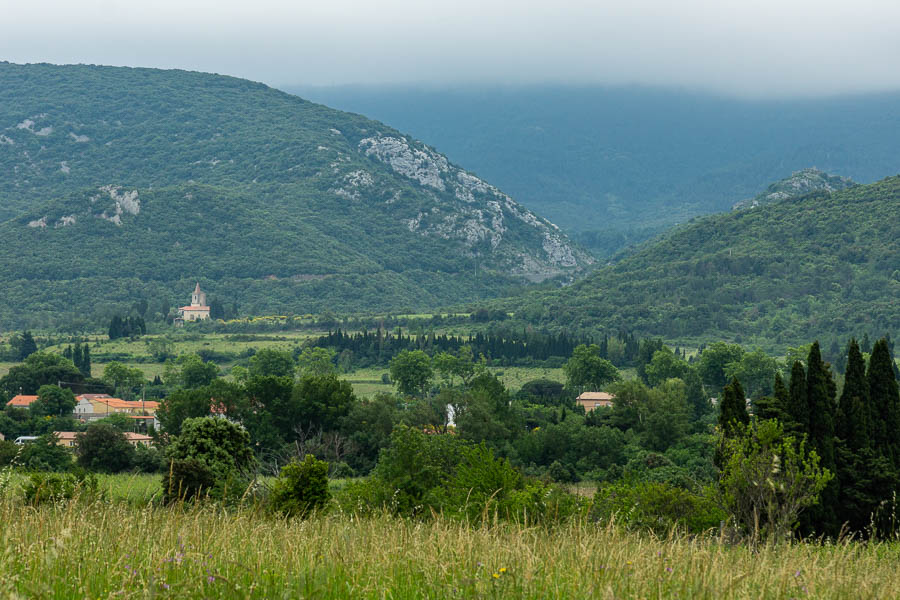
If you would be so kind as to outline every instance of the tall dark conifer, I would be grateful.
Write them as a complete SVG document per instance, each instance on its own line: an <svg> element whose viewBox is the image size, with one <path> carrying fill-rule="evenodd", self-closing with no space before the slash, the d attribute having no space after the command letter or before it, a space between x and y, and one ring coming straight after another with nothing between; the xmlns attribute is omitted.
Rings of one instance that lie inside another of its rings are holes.
<svg viewBox="0 0 900 600"><path fill-rule="evenodd" d="M891 497L898 484L896 472L890 460L873 446L873 431L880 429L873 421L864 359L855 338L849 342L844 386L840 400L836 425L836 464L839 487L839 499L836 505L838 521L854 532L863 535L873 534L877 535L889 531L886 512L880 508L884 499Z"/></svg>
<svg viewBox="0 0 900 600"><path fill-rule="evenodd" d="M773 395L760 398L754 402L756 408L755 415L759 421L775 419L784 424L790 418L786 416L790 400L789 394L780 373L776 373L773 388Z"/></svg>
<svg viewBox="0 0 900 600"><path fill-rule="evenodd" d="M38 350L37 345L30 331L24 331L21 336L18 346L19 359L23 360Z"/></svg>
<svg viewBox="0 0 900 600"><path fill-rule="evenodd" d="M807 363L808 364L806 381L809 422L809 439L811 444L818 452L822 460L822 466L833 471L834 465L834 441L835 389L830 370L821 357L819 343L815 342L811 347Z"/></svg>
<svg viewBox="0 0 900 600"><path fill-rule="evenodd" d="M800 361L795 361L792 367L789 389L789 401L785 415L785 431L795 435L808 434L809 430L808 402L806 388L806 371Z"/></svg>
<svg viewBox="0 0 900 600"><path fill-rule="evenodd" d="M779 411L782 416L782 420L784 421L789 413L790 401L790 394L788 389L785 385L784 381L780 373L776 372L773 387L773 396Z"/></svg>
<svg viewBox="0 0 900 600"><path fill-rule="evenodd" d="M83 373L83 351L81 343L76 343L72 353L71 359L76 367Z"/></svg>
<svg viewBox="0 0 900 600"><path fill-rule="evenodd" d="M868 383L866 379L866 365L858 344L853 338L849 343L844 385L838 408L838 418L835 425L835 435L846 443L847 448L854 452L868 445L870 440L870 411L869 402Z"/></svg>
<svg viewBox="0 0 900 600"><path fill-rule="evenodd" d="M814 342L810 350L807 362L806 388L808 404L810 447L816 451L820 457L820 466L836 474L834 438L835 394L836 389L829 366L822 360L819 343ZM836 511L839 500L839 484L836 478L830 481L820 495L819 503L806 512L801 520L801 530L808 534L834 536L838 534L841 523Z"/></svg>
<svg viewBox="0 0 900 600"><path fill-rule="evenodd" d="M876 342L873 348L866 377L871 411L871 436L873 447L891 461L895 468L900 466L900 442L898 438L900 432L900 394L895 376L893 360L886 339L882 339Z"/></svg>
<svg viewBox="0 0 900 600"><path fill-rule="evenodd" d="M89 343L85 343L83 347L82 356L82 361L80 365L79 364L79 369L85 377L91 377L92 365Z"/></svg>
<svg viewBox="0 0 900 600"><path fill-rule="evenodd" d="M718 424L724 435L729 437L733 435L738 424L744 425L748 424L750 419L746 407L746 399L742 386L735 377L732 381L723 388L720 400L720 407L718 420Z"/></svg>

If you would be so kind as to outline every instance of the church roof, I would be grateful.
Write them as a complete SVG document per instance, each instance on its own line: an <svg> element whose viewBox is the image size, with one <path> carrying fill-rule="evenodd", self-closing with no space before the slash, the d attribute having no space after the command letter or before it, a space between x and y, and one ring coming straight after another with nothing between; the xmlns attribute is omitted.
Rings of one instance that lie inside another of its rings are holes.
<svg viewBox="0 0 900 600"><path fill-rule="evenodd" d="M211 307L207 306L184 306L179 309L179 310L186 311L209 311Z"/></svg>

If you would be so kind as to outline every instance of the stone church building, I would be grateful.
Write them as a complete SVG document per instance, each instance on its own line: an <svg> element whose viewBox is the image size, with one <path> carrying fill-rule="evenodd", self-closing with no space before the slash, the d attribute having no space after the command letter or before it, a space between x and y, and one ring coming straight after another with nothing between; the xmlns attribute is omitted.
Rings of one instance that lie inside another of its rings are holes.
<svg viewBox="0 0 900 600"><path fill-rule="evenodd" d="M207 302L206 293L201 290L198 282L192 295L191 300L191 304L180 308L179 311L183 321L194 321L208 319L210 318L210 308Z"/></svg>

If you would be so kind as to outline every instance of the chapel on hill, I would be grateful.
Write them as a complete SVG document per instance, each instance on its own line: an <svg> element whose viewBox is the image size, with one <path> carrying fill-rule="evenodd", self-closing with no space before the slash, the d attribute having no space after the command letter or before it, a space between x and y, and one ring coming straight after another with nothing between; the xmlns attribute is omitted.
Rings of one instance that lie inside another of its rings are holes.
<svg viewBox="0 0 900 600"><path fill-rule="evenodd" d="M210 308L207 303L206 293L201 290L198 282L192 295L190 305L181 307L179 310L181 316L184 321L194 321L208 319L210 318Z"/></svg>

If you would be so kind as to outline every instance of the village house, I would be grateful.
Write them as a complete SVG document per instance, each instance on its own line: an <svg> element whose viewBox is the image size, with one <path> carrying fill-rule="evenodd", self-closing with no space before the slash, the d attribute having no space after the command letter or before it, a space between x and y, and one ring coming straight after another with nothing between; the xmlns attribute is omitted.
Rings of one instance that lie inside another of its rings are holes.
<svg viewBox="0 0 900 600"><path fill-rule="evenodd" d="M594 410L597 408L611 408L613 407L615 395L605 392L585 392L577 396L576 403L584 408L587 413Z"/></svg>
<svg viewBox="0 0 900 600"><path fill-rule="evenodd" d="M104 394L84 394L75 397L77 403L74 410L74 416L84 422L105 418L117 414L122 414L138 420L142 423L144 428L152 424L155 428L159 428L159 423L156 419L155 414L159 406L157 401L127 401Z"/></svg>
<svg viewBox="0 0 900 600"><path fill-rule="evenodd" d="M207 303L206 293L201 290L198 282L192 295L190 305L179 308L179 312L182 322L204 320L210 318L210 308Z"/></svg>
<svg viewBox="0 0 900 600"><path fill-rule="evenodd" d="M65 431L54 432L57 441L57 445L72 449L76 448L76 437L79 432ZM127 431L124 435L129 443L136 448L139 445L151 446L153 443L153 437L146 435Z"/></svg>
<svg viewBox="0 0 900 600"><path fill-rule="evenodd" d="M20 408L27 408L34 402L38 399L38 395L20 395L15 396L7 402L7 406L15 407Z"/></svg>

